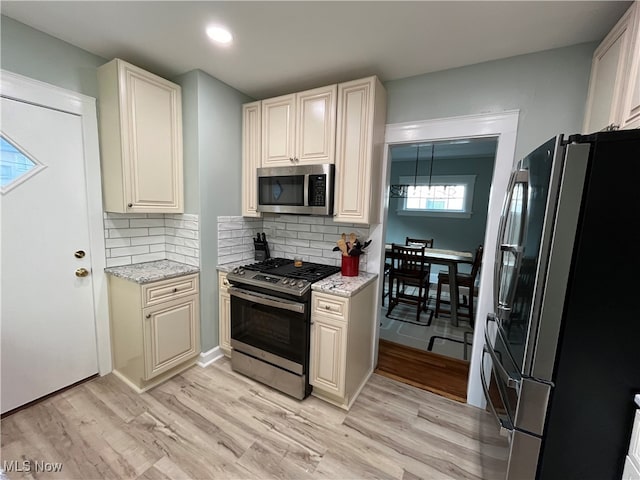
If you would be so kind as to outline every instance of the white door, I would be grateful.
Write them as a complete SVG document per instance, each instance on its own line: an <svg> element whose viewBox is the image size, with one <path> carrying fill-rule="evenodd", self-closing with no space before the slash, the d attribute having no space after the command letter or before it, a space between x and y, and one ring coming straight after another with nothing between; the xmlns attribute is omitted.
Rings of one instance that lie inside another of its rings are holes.
<svg viewBox="0 0 640 480"><path fill-rule="evenodd" d="M98 370L95 317L93 299L89 229L82 123L80 116L9 99L1 98L2 171L1 217L2 221L1 388L1 409L3 413L95 374ZM27 166L24 173L11 174L14 160ZM87 270L87 276L81 276L82 268Z"/></svg>

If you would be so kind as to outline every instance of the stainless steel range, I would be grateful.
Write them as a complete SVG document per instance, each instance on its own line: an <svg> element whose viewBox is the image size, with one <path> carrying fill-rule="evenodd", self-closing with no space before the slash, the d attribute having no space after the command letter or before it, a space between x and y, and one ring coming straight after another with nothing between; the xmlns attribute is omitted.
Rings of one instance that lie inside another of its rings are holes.
<svg viewBox="0 0 640 480"><path fill-rule="evenodd" d="M296 267L292 259L272 258L262 262L236 268L226 276L232 286L229 290L231 297L231 363L234 370L299 399L303 399L310 394L309 377L310 315L311 284L340 271L340 267L311 263L305 263Z"/></svg>

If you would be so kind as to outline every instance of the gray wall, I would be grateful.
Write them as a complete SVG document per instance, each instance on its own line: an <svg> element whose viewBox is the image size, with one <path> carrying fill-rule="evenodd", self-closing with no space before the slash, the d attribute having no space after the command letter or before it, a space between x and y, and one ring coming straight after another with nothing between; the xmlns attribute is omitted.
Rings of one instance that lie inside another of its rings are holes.
<svg viewBox="0 0 640 480"><path fill-rule="evenodd" d="M490 190L495 157L479 157L477 158L456 158L436 159L433 168L433 175L476 175L476 180L474 188L473 209L471 218L449 218L439 217L396 215L397 207L401 205L402 199L390 199L386 235L386 243L392 242L404 244L406 237L417 238L434 238L434 248L438 248L474 252L477 246L484 243ZM390 183L399 183L399 176L414 176L415 163L408 161L392 162ZM442 268L434 266L434 272ZM419 169L425 166L419 164Z"/></svg>
<svg viewBox="0 0 640 480"><path fill-rule="evenodd" d="M107 60L32 28L5 16L0 16L0 64L3 69L96 98L98 93L96 67L105 64Z"/></svg>
<svg viewBox="0 0 640 480"><path fill-rule="evenodd" d="M241 210L241 105L252 99L201 71L195 70L173 80L182 86L185 193L185 213L200 214L201 296L201 340L203 352L218 345L217 233L217 216L238 215ZM99 57L7 17L1 15L1 61L0 66L4 69L64 88L94 97L98 94L96 68L110 60Z"/></svg>
<svg viewBox="0 0 640 480"><path fill-rule="evenodd" d="M521 157L557 133L577 133L581 131L587 95L592 55L597 43L588 43L459 68L386 82L385 86L388 94L387 123L397 123L475 114L500 112L515 109L520 110L516 157Z"/></svg>
<svg viewBox="0 0 640 480"><path fill-rule="evenodd" d="M217 216L239 215L241 208L241 152L242 104L253 99L199 70L195 70L177 78L183 89L183 112L185 164L185 197L186 213L200 213L200 252L201 344L204 352L218 345L218 283L216 270L218 245Z"/></svg>

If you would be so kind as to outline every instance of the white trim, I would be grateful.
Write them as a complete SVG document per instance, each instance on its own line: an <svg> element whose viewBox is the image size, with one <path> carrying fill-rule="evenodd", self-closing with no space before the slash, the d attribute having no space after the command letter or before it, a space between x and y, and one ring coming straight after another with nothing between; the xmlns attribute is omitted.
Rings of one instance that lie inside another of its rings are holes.
<svg viewBox="0 0 640 480"><path fill-rule="evenodd" d="M77 115L80 117L82 127L86 182L86 196L88 204L88 217L91 252L91 269L93 277L94 317L95 315L99 374L104 375L112 371L107 284L106 273L104 273L105 261L102 197L96 104L95 98L71 91L4 70L0 70L0 92L2 96Z"/></svg>
<svg viewBox="0 0 640 480"><path fill-rule="evenodd" d="M212 364L224 356L224 355L219 345L205 352L200 352L200 357L197 363L198 366L204 368Z"/></svg>
<svg viewBox="0 0 640 480"><path fill-rule="evenodd" d="M509 177L514 161L519 111L512 110L493 114L482 114L394 124L388 124L386 128L382 179L386 178L380 191L381 205L381 227L372 232L373 245L380 245L379 258L384 258L384 250L388 204L388 189L390 173L389 145L418 142L485 137L498 137L497 148L488 207L487 226L484 241L484 252L495 252L499 219L504 195L506 191ZM484 332L484 318L492 310L494 254L484 255L483 267L480 272L480 286L474 333L474 337L467 394L467 403L482 408L486 404L480 381L479 368ZM376 330L374 350L376 363L380 318L376 323ZM378 262L379 277L383 279L383 261Z"/></svg>

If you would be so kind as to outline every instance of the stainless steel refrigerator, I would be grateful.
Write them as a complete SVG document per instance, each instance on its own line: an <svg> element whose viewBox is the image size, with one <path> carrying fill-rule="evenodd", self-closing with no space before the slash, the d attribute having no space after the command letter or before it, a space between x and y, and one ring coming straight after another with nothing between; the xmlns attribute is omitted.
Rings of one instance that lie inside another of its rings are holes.
<svg viewBox="0 0 640 480"><path fill-rule="evenodd" d="M633 397L640 389L640 235L640 129L552 138L520 161L512 173L501 217L494 275L494 311L486 319L481 376L489 406L510 442L506 479L620 479L635 411Z"/></svg>

